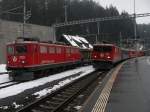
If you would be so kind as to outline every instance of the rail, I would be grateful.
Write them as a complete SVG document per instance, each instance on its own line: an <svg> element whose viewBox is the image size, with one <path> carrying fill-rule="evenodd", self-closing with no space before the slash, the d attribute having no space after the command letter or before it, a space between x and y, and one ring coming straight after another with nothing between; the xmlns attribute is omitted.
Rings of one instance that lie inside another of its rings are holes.
<svg viewBox="0 0 150 112"><path fill-rule="evenodd" d="M104 72L98 73L100 72L95 71L91 73L66 85L67 86L64 86L58 90L57 90L54 92L42 98L41 98L38 100L24 107L17 111L18 112L43 112L47 111L52 112L60 112L67 107L68 104L70 103L79 95L97 79L99 78L97 77L103 76L101 75L105 73Z"/></svg>
<svg viewBox="0 0 150 112"><path fill-rule="evenodd" d="M11 73L9 72L0 72L0 75L7 74Z"/></svg>

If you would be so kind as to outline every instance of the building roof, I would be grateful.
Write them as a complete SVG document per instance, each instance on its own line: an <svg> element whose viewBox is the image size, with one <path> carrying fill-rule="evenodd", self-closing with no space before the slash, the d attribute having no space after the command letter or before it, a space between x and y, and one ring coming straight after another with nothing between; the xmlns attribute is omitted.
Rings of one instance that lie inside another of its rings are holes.
<svg viewBox="0 0 150 112"><path fill-rule="evenodd" d="M78 48L85 49L92 49L93 47L85 38L78 36L64 35L63 36L69 43L70 44L73 46L80 47Z"/></svg>

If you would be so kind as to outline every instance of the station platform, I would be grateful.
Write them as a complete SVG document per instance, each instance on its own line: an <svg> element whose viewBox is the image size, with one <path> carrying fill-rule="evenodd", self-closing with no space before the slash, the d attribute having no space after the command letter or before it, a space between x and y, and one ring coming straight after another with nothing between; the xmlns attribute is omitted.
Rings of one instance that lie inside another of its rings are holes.
<svg viewBox="0 0 150 112"><path fill-rule="evenodd" d="M109 73L107 75L101 84L99 84L99 85L88 99L86 103L85 103L80 111L81 112L150 112L150 57L142 57L135 59L131 59L118 66L113 70Z"/></svg>

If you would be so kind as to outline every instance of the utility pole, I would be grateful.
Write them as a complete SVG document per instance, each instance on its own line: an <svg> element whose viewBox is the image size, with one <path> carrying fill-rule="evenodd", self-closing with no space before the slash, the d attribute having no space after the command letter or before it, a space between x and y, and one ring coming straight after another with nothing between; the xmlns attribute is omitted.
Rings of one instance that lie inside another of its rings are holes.
<svg viewBox="0 0 150 112"><path fill-rule="evenodd" d="M67 12L68 6L68 2L69 1L65 0L64 8L65 14L65 23L69 22L68 21L68 10ZM70 1L69 2L70 4Z"/></svg>
<svg viewBox="0 0 150 112"><path fill-rule="evenodd" d="M65 9L65 23L69 22L68 21L68 17L66 16L68 16L67 11L67 6L66 3L64 7Z"/></svg>
<svg viewBox="0 0 150 112"><path fill-rule="evenodd" d="M25 36L25 30L26 18L26 0L24 0L23 6L24 4L23 13L23 39Z"/></svg>
<svg viewBox="0 0 150 112"><path fill-rule="evenodd" d="M136 41L137 34L136 21L136 17L135 4L135 0L134 1L134 37Z"/></svg>
<svg viewBox="0 0 150 112"><path fill-rule="evenodd" d="M1 1L0 3L0 29L1 27L1 22L2 10ZM0 30L0 35L1 33L1 28Z"/></svg>
<svg viewBox="0 0 150 112"><path fill-rule="evenodd" d="M100 35L100 24L101 23L97 22L97 34L96 39L96 43L98 43L98 38Z"/></svg>
<svg viewBox="0 0 150 112"><path fill-rule="evenodd" d="M120 31L120 47L122 47L122 35Z"/></svg>
<svg viewBox="0 0 150 112"><path fill-rule="evenodd" d="M44 2L45 8L44 16L45 18L45 25L48 25L48 15L47 17L48 13L48 0L45 0L45 4Z"/></svg>
<svg viewBox="0 0 150 112"><path fill-rule="evenodd" d="M0 3L0 20L1 18L2 14L2 10L1 1Z"/></svg>

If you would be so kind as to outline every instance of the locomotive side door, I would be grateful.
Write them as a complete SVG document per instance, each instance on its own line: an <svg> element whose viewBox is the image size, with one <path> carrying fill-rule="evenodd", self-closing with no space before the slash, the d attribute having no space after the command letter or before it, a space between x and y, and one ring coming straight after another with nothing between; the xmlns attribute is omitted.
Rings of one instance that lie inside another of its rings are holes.
<svg viewBox="0 0 150 112"><path fill-rule="evenodd" d="M34 65L40 64L39 63L39 51L38 53L39 49L39 46L36 44L34 44L32 50L31 54L32 52L32 57L33 61L32 61Z"/></svg>

